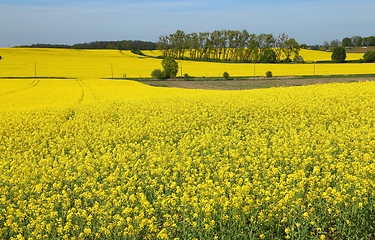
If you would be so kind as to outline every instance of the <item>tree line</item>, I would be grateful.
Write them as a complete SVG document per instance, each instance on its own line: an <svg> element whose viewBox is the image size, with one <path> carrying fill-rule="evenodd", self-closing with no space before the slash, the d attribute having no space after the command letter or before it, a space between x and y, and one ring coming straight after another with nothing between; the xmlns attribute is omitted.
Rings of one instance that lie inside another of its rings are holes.
<svg viewBox="0 0 375 240"><path fill-rule="evenodd" d="M342 45L345 47L358 46L375 46L375 36L364 37L358 36L354 36L350 38L349 37L345 37L342 41Z"/></svg>
<svg viewBox="0 0 375 240"><path fill-rule="evenodd" d="M348 47L354 47L371 46L375 46L375 36L361 37L363 36L353 36L351 37L346 37L341 40L335 39L333 40L329 43L326 41L323 42L323 48L324 46L327 50L330 47L335 47L339 46Z"/></svg>
<svg viewBox="0 0 375 240"><path fill-rule="evenodd" d="M17 46L15 47L32 48L56 48L79 49L110 49L127 50L131 50L135 51L140 50L156 50L158 44L154 42L149 41L133 40L123 40L121 41L98 41L86 43L78 43L73 45L57 44L43 44L37 43L39 44L25 45Z"/></svg>
<svg viewBox="0 0 375 240"><path fill-rule="evenodd" d="M186 33L182 30L178 30L174 33L159 37L158 47L162 52L164 57L171 57L177 59L183 59L207 61L220 61L243 62L279 62L304 61L299 55L300 46L294 38L290 38L287 34L283 33L276 36L269 34L252 34L245 30L240 31L236 30L216 30L212 32Z"/></svg>

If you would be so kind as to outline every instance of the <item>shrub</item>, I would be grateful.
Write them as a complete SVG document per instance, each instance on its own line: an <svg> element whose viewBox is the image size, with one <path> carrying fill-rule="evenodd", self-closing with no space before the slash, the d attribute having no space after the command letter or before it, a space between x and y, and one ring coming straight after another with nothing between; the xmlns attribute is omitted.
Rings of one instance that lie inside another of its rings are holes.
<svg viewBox="0 0 375 240"><path fill-rule="evenodd" d="M289 58L286 58L282 61L285 63L291 63L293 61Z"/></svg>
<svg viewBox="0 0 375 240"><path fill-rule="evenodd" d="M266 75L268 78L272 78L273 76L271 71L267 71L266 74Z"/></svg>
<svg viewBox="0 0 375 240"><path fill-rule="evenodd" d="M229 79L230 76L228 72L225 71L223 74L223 76L225 79Z"/></svg>
<svg viewBox="0 0 375 240"><path fill-rule="evenodd" d="M260 58L260 62L263 63L275 63L277 59L275 51L271 49L266 49L268 50L265 50L263 54Z"/></svg>
<svg viewBox="0 0 375 240"><path fill-rule="evenodd" d="M303 57L299 55L295 55L294 60L293 58L293 62L298 63L304 63L304 58Z"/></svg>
<svg viewBox="0 0 375 240"><path fill-rule="evenodd" d="M141 56L145 56L145 55L141 50L137 49L133 49L130 51L134 54L141 55Z"/></svg>
<svg viewBox="0 0 375 240"><path fill-rule="evenodd" d="M164 71L165 77L166 78L172 78L176 77L178 70L178 64L175 60L175 59L168 57L167 57L162 60L162 66Z"/></svg>
<svg viewBox="0 0 375 240"><path fill-rule="evenodd" d="M341 46L338 46L334 48L332 52L331 59L332 61L341 63L345 62L346 56L346 50L345 48Z"/></svg>
<svg viewBox="0 0 375 240"><path fill-rule="evenodd" d="M347 60L344 62L349 63L363 63L364 62L363 59L357 59L355 60Z"/></svg>
<svg viewBox="0 0 375 240"><path fill-rule="evenodd" d="M154 69L151 74L152 78L157 79L165 79L165 73L160 69Z"/></svg>
<svg viewBox="0 0 375 240"><path fill-rule="evenodd" d="M375 62L375 50L373 51L367 51L363 56L363 62L366 63L370 63Z"/></svg>
<svg viewBox="0 0 375 240"><path fill-rule="evenodd" d="M185 73L183 76L185 80L189 79L191 77L187 74L189 73Z"/></svg>

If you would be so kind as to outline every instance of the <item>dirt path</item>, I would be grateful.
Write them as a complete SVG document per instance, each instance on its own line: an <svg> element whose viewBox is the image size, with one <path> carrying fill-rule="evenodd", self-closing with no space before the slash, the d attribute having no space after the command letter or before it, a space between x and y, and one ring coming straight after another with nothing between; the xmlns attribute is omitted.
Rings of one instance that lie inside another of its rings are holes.
<svg viewBox="0 0 375 240"><path fill-rule="evenodd" d="M318 84L338 82L354 82L371 81L375 81L375 77L323 77L319 78L289 78L267 79L258 79L236 80L212 80L214 79L206 80L166 80L162 81L154 80L145 80L139 81L152 86L167 87L173 87L195 89L207 89L230 90L252 89L261 88L265 88L286 86L300 86L314 84Z"/></svg>

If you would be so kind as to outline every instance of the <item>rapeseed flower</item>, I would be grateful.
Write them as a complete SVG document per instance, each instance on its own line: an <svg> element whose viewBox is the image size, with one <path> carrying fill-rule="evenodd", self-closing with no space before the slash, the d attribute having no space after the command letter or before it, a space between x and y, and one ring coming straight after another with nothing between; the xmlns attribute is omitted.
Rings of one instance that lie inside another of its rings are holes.
<svg viewBox="0 0 375 240"><path fill-rule="evenodd" d="M375 131L373 127L375 120L375 86L374 82L316 85L301 87L263 89L244 91L216 91L150 87L133 81L101 80L92 78L73 80L16 80L18 84L9 79L0 82L0 238L42 239L46 238L73 239L96 238L100 239L143 238L152 239L195 238L204 239L237 237L249 232L254 238L311 236L315 238L349 238L351 234L369 231L375 202L374 155Z"/></svg>

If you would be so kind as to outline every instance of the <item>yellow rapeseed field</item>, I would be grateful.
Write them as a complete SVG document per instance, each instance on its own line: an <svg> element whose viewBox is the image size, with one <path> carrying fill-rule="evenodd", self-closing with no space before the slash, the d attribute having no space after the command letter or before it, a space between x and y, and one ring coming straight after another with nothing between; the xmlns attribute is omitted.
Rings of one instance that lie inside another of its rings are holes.
<svg viewBox="0 0 375 240"><path fill-rule="evenodd" d="M154 58L160 54L160 51L144 51L145 54L152 57L135 55L129 51L107 50L83 50L61 49L34 49L12 48L0 48L0 56L2 56L0 63L0 77L50 77L83 78L87 79L92 78L151 78L151 72L155 69L161 68L161 59ZM179 69L177 76L181 77L186 73L191 76L200 77L221 77L226 70L232 76L265 76L266 71L272 71L274 76L328 75L343 74L375 74L375 64L352 64L348 63L344 64L245 64L204 62L188 61L179 60ZM310 62L320 60L330 60L331 53L311 50L301 50L301 54L305 60ZM362 54L348 54L347 59L360 59Z"/></svg>
<svg viewBox="0 0 375 240"><path fill-rule="evenodd" d="M375 183L375 83L371 82L235 91L192 90L171 88L157 88L126 80L102 80L98 78L106 74L98 62L97 78L90 78L85 68L75 68L71 76L82 74L83 78L63 80L29 79L24 80L0 79L0 239L374 239ZM113 54L103 51L88 51L86 56ZM80 64L72 57L72 61L60 64ZM66 53L74 56L75 52L62 50L61 54ZM150 63L157 60L138 59ZM65 76L65 70L55 69Z"/></svg>
<svg viewBox="0 0 375 240"><path fill-rule="evenodd" d="M299 54L303 57L305 61L309 62L322 61L327 61L331 60L331 58L332 52L326 52L322 51L314 50L301 49ZM362 58L363 57L363 53L347 53L346 60L357 60Z"/></svg>
<svg viewBox="0 0 375 240"><path fill-rule="evenodd" d="M161 60L139 56L131 53L130 51L106 50L83 50L61 49L33 49L11 48L9 49L0 49L0 55L2 56L0 72L0 76L11 76L28 77L32 76L53 77L84 78L122 78L124 74L130 77L150 77L151 70L161 67Z"/></svg>

